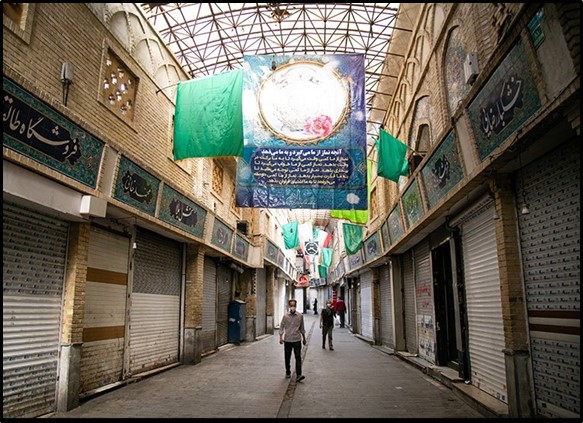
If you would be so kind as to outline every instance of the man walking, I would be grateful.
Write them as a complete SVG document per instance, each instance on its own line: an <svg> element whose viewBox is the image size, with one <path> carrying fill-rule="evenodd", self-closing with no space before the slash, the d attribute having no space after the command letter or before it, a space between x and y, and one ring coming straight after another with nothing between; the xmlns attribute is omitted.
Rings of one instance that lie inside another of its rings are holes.
<svg viewBox="0 0 583 423"><path fill-rule="evenodd" d="M284 359L286 374L286 378L291 378L291 355L293 350L295 360L296 378L296 382L300 382L306 378L302 373L301 352L301 344L306 345L304 318L303 314L297 312L296 308L297 304L295 299L288 300L289 312L282 317L279 328L279 340L280 344L284 344Z"/></svg>
<svg viewBox="0 0 583 423"><path fill-rule="evenodd" d="M335 312L331 301L327 299L326 303L326 307L321 311L320 316L320 327L322 330L322 348L325 349L326 343L326 338L328 338L328 346L330 351L334 351L333 344L333 334Z"/></svg>
<svg viewBox="0 0 583 423"><path fill-rule="evenodd" d="M342 297L339 297L336 303L335 311L340 317L340 327L343 328L345 327L345 317L346 307L345 302L344 302Z"/></svg>

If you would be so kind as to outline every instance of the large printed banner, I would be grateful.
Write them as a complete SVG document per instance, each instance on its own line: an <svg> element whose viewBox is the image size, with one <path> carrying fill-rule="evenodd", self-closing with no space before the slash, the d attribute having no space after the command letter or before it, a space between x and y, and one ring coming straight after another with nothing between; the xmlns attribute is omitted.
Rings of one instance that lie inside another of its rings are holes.
<svg viewBox="0 0 583 423"><path fill-rule="evenodd" d="M249 56L244 56L243 99L243 116L244 138L243 157L238 160L237 173L236 206L241 207L264 208L290 208L356 210L367 210L366 113L364 82L364 54L348 54L347 55Z"/></svg>

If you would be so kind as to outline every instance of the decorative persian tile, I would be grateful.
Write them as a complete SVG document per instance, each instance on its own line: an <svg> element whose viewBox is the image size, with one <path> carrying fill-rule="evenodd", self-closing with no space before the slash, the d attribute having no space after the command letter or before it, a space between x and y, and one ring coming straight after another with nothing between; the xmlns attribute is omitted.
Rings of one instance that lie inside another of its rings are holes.
<svg viewBox="0 0 583 423"><path fill-rule="evenodd" d="M231 244L233 236L233 230L223 223L219 219L215 218L212 232L211 243L225 251L230 252L231 250Z"/></svg>
<svg viewBox="0 0 583 423"><path fill-rule="evenodd" d="M238 235L235 236L235 241L233 245L233 252L232 252L234 256L239 258L244 261L247 261L248 258L249 244L248 242Z"/></svg>
<svg viewBox="0 0 583 423"><path fill-rule="evenodd" d="M278 249L272 242L268 240L266 243L265 248L266 249L265 253L265 257L270 260L273 264L277 264L278 254Z"/></svg>
<svg viewBox="0 0 583 423"><path fill-rule="evenodd" d="M162 196L158 218L166 222L200 238L203 238L203 235L207 211L172 188L165 184L162 191Z"/></svg>
<svg viewBox="0 0 583 423"><path fill-rule="evenodd" d="M160 180L131 161L124 156L121 156L114 190L113 197L129 205L150 215L154 216L159 188Z"/></svg>
<svg viewBox="0 0 583 423"><path fill-rule="evenodd" d="M364 246L365 262L371 261L371 260L380 255L381 250L381 246L379 236L379 231L377 231L374 233L364 241Z"/></svg>
<svg viewBox="0 0 583 423"><path fill-rule="evenodd" d="M429 209L430 209L455 186L463 179L464 175L456 142L453 132L450 132L443 142L434 152L421 171Z"/></svg>
<svg viewBox="0 0 583 423"><path fill-rule="evenodd" d="M479 156L482 161L528 120L541 106L539 95L526 58L526 53L520 40L512 49L490 77L468 108L469 115L475 135Z"/></svg>
<svg viewBox="0 0 583 423"><path fill-rule="evenodd" d="M401 212L399 205L397 205L390 214L387 220L388 221L390 237L391 241L394 243L401 238L404 233L404 224L402 219Z"/></svg>
<svg viewBox="0 0 583 423"><path fill-rule="evenodd" d="M97 180L105 144L63 116L55 110L8 79L3 77L4 100L3 105L3 145L64 175L92 188L96 188Z"/></svg>
<svg viewBox="0 0 583 423"><path fill-rule="evenodd" d="M410 227L414 225L424 213L424 212L420 196L420 193L418 183L416 178L410 185L405 192L402 199L406 217L407 227Z"/></svg>
<svg viewBox="0 0 583 423"><path fill-rule="evenodd" d="M387 250L389 248L390 244L389 229L389 225L388 220L386 220L381 227L381 231L383 247L383 250Z"/></svg>

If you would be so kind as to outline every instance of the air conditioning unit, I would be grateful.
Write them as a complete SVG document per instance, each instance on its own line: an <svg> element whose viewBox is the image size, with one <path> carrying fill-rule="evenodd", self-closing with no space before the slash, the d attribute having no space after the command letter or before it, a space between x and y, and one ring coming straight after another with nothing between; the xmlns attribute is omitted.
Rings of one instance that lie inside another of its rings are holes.
<svg viewBox="0 0 583 423"><path fill-rule="evenodd" d="M470 85L473 84L479 73L477 55L474 51L467 54L463 67L466 83Z"/></svg>
<svg viewBox="0 0 583 423"><path fill-rule="evenodd" d="M237 221L237 231L245 235L249 235L249 222L245 220L239 220L241 221Z"/></svg>

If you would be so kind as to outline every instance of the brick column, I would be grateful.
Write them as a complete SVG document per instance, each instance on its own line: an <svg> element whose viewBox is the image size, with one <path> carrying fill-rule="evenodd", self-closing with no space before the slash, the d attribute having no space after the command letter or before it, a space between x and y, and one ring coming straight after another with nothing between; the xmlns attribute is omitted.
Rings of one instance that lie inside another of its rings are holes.
<svg viewBox="0 0 583 423"><path fill-rule="evenodd" d="M521 261L518 233L515 197L510 181L509 175L499 175L491 182L490 187L495 197L495 205L498 218L496 222L496 240L498 252L501 296L504 330L506 375L508 394L509 417L533 417L533 406L534 400L531 396L531 372L529 368L528 325L526 315L526 299L522 280Z"/></svg>
<svg viewBox="0 0 583 423"><path fill-rule="evenodd" d="M200 336L202 329L202 322L204 275L205 247L203 245L187 244L186 265L184 309L184 347L181 361L185 364L196 364L200 362L202 358L202 341Z"/></svg>
<svg viewBox="0 0 583 423"><path fill-rule="evenodd" d="M61 346L59 362L60 370L60 375L57 388L58 390L57 411L67 411L79 406L80 374L80 369L83 329L84 309L86 290L87 264L90 228L90 223L71 223L69 231L68 253L67 257L61 332Z"/></svg>

